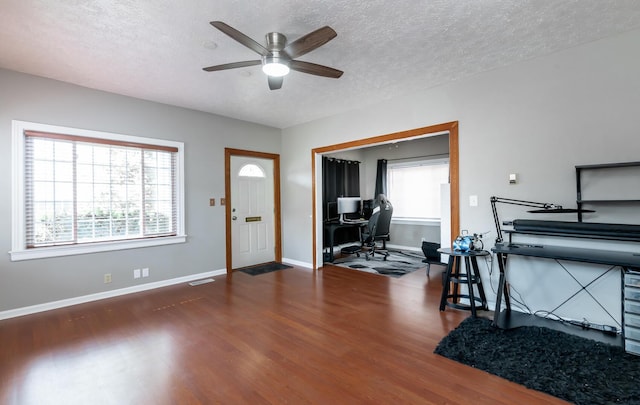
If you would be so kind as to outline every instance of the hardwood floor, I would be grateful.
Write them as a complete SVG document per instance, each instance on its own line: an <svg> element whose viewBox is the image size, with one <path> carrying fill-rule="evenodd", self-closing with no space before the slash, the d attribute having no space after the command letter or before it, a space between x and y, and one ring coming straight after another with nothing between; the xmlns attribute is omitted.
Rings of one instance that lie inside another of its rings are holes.
<svg viewBox="0 0 640 405"><path fill-rule="evenodd" d="M561 404L565 402L433 354L436 343L469 314L451 309L438 312L441 267L433 266L429 280L422 270L396 279L330 266L318 271L294 268L253 277L240 272L200 286L181 285L0 321L0 403L5 404L258 404L262 403L285 404Z"/></svg>

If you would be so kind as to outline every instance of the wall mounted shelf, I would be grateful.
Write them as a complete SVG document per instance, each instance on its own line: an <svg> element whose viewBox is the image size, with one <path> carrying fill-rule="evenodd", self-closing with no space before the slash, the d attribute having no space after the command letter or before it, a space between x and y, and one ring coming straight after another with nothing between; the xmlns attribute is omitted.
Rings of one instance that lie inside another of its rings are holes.
<svg viewBox="0 0 640 405"><path fill-rule="evenodd" d="M582 188L582 176L584 171L622 168L629 167L640 167L640 162L621 162L619 163L596 164L584 165L579 165L575 166L576 174L576 186L577 198L576 196L578 222L582 222L583 218L583 204L613 204L636 203L640 203L640 199L636 198L622 199L615 198L607 199L583 199L582 196L583 191Z"/></svg>

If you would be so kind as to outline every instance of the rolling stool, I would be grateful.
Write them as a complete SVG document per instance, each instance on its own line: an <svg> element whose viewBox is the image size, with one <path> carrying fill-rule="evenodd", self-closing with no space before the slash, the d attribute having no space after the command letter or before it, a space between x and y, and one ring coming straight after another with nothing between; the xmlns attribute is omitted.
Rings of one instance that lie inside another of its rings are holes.
<svg viewBox="0 0 640 405"><path fill-rule="evenodd" d="M445 306L449 306L453 308L471 311L472 317L476 318L476 307L483 309L488 309L487 302L478 268L477 257L489 255L488 251L460 251L447 248L440 248L438 252L449 255L449 259L445 275L444 284L440 304L440 311L445 311ZM468 294L460 294L460 284L467 284ZM468 299L470 304L461 304L459 299ZM478 287L479 297L475 297L474 286ZM464 260L465 266L465 272L462 271L461 260Z"/></svg>

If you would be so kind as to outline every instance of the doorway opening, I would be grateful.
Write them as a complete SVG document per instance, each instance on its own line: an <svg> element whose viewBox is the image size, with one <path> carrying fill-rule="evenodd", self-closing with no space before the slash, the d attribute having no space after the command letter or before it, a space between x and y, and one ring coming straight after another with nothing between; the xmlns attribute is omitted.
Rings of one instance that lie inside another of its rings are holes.
<svg viewBox="0 0 640 405"><path fill-rule="evenodd" d="M451 122L373 137L364 139L316 148L312 149L312 217L313 269L318 269L318 257L322 258L322 233L323 229L322 224L321 193L318 189L319 184L318 177L322 171L320 167L322 154L359 148L401 141L405 141L439 134L448 133L449 137L450 210L450 235L454 237L459 234L460 223L459 214L459 157L458 134L458 121Z"/></svg>

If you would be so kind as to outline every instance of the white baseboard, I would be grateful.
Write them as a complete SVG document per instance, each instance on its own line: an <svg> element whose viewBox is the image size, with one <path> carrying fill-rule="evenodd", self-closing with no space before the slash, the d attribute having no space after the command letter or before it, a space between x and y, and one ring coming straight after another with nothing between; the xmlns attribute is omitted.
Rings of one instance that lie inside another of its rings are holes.
<svg viewBox="0 0 640 405"><path fill-rule="evenodd" d="M392 249L403 251L411 251L423 253L420 247L406 246L396 245L386 243L387 248Z"/></svg>
<svg viewBox="0 0 640 405"><path fill-rule="evenodd" d="M282 262L286 264L297 266L305 268L312 269L313 267L311 263L304 262L292 259L284 258L282 258Z"/></svg>
<svg viewBox="0 0 640 405"><path fill-rule="evenodd" d="M204 278L217 276L226 274L226 269L222 269L171 279L108 291L92 294L56 301L19 308L0 312L0 320L22 316L46 311L84 303L125 295L188 282Z"/></svg>

